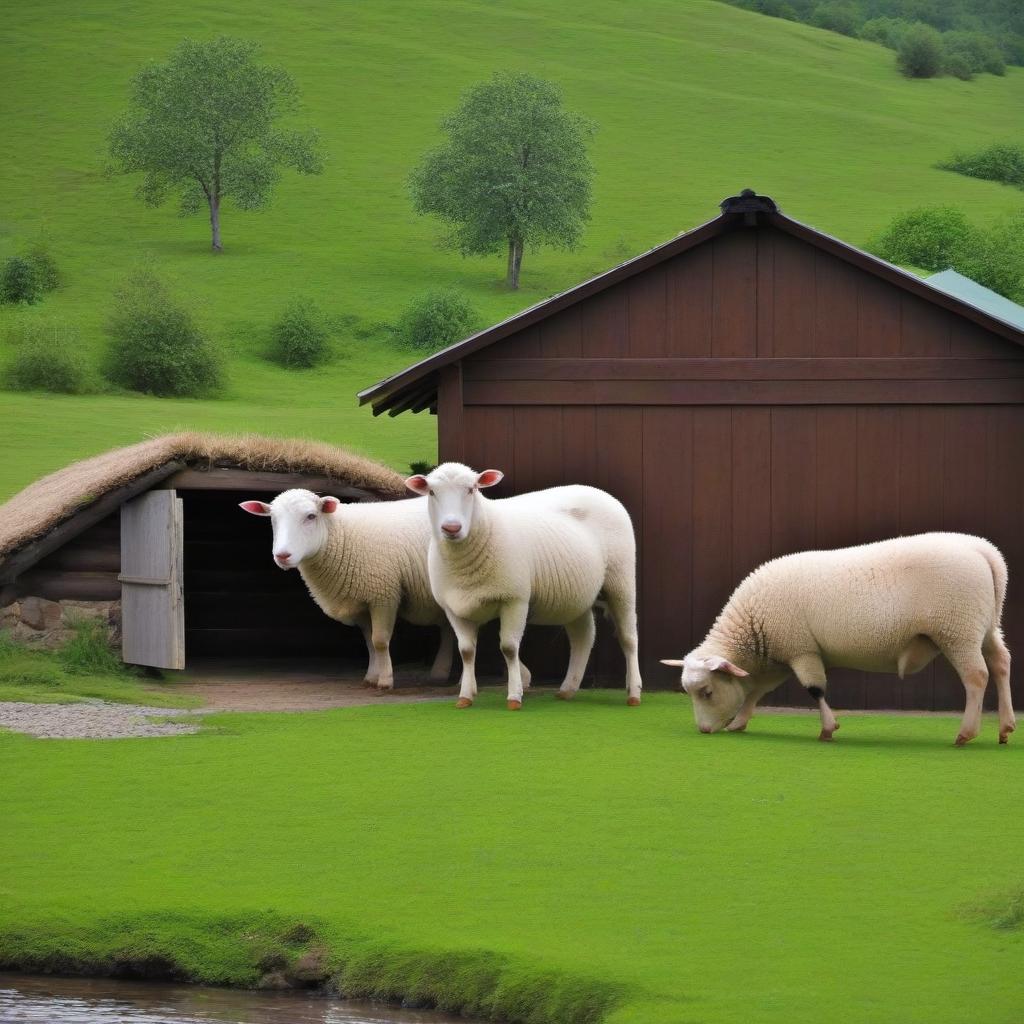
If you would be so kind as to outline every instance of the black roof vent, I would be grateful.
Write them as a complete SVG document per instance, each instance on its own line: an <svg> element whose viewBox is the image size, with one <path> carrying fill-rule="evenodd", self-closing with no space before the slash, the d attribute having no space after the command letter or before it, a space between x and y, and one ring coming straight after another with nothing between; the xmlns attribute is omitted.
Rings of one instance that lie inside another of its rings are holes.
<svg viewBox="0 0 1024 1024"><path fill-rule="evenodd" d="M753 190L748 188L743 190L739 195L726 198L720 205L723 214L744 214L775 213L779 212L777 204L770 197L756 194Z"/></svg>

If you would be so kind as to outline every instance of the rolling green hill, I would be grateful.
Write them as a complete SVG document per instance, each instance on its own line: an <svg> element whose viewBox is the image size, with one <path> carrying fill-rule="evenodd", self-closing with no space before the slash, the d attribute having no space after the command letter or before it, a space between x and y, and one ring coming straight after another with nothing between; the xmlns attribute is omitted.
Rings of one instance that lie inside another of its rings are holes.
<svg viewBox="0 0 1024 1024"><path fill-rule="evenodd" d="M0 475L0 497L74 458L177 426L315 436L351 446L399 466L434 453L434 426L426 415L377 422L355 405L355 390L412 360L379 335L342 338L343 357L323 370L298 373L277 369L260 356L271 317L295 294L313 295L331 314L356 314L365 324L393 320L409 297L439 283L467 290L487 321L497 319L714 215L720 198L748 185L773 195L788 213L858 244L897 212L922 203L954 203L982 223L1022 202L1013 190L932 169L955 145L968 148L1020 132L1024 107L1024 70L1012 68L1004 79L908 81L894 71L891 52L875 45L711 2L571 0L555 5L535 0L344 3L311 0L298 4L183 1L171 7L94 2L87 6L53 1L7 10L0 37L0 259L45 231L67 277L66 286L26 314L0 308L0 348L13 317L59 315L78 325L86 348L98 351L114 285L147 255L193 300L201 321L230 353L230 390L218 401L174 401L131 396L44 397L0 393L0 427L6 440ZM104 177L106 130L125 103L130 76L147 59L165 56L183 36L207 37L221 32L259 40L268 59L288 67L304 92L303 122L320 127L329 161L321 178L286 178L268 212L224 214L225 254L212 256L203 218L178 219L172 206L149 210L133 197L134 180ZM581 251L527 253L520 293L502 290L502 258L465 260L436 246L437 226L413 216L405 191L406 175L463 89L500 68L525 69L560 82L568 105L600 124L592 152L597 172L592 223Z"/></svg>

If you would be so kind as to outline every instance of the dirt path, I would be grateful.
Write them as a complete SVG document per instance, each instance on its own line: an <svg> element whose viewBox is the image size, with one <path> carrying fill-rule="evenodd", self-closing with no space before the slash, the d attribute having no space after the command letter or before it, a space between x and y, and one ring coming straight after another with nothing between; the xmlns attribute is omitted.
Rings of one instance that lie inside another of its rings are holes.
<svg viewBox="0 0 1024 1024"><path fill-rule="evenodd" d="M430 682L422 670L397 667L396 674L399 685L394 691L384 692L364 686L361 673L328 663L310 662L295 663L283 661L277 664L263 660L249 663L242 661L202 663L188 670L180 681L153 685L155 690L199 697L204 710L249 711L303 711L383 703L455 699L455 684L442 686Z"/></svg>

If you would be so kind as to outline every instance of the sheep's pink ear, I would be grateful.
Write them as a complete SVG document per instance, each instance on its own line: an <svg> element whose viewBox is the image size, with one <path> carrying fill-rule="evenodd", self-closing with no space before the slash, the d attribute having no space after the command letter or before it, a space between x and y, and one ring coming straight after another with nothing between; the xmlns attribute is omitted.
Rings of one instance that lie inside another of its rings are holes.
<svg viewBox="0 0 1024 1024"><path fill-rule="evenodd" d="M271 509L269 505L263 502L254 500L240 502L239 507L248 512L254 515L261 516L267 516L271 515Z"/></svg>
<svg viewBox="0 0 1024 1024"><path fill-rule="evenodd" d="M747 677L749 673L724 658L716 657L707 658L707 667L712 671L723 672L740 678Z"/></svg>
<svg viewBox="0 0 1024 1024"><path fill-rule="evenodd" d="M408 477L405 481L405 486L412 491L421 495L427 495L429 492L429 485L426 477L420 474Z"/></svg>
<svg viewBox="0 0 1024 1024"><path fill-rule="evenodd" d="M337 510L341 502L336 497L330 496L324 496L319 499L319 503L321 512L328 514L332 513Z"/></svg>
<svg viewBox="0 0 1024 1024"><path fill-rule="evenodd" d="M482 472L478 475L477 482L478 487L483 488L487 488L496 485L502 480L504 476L503 472L493 469L489 469Z"/></svg>
<svg viewBox="0 0 1024 1024"><path fill-rule="evenodd" d="M684 666L684 662L682 660L662 659L661 658L660 663L667 666L677 668L681 668Z"/></svg>

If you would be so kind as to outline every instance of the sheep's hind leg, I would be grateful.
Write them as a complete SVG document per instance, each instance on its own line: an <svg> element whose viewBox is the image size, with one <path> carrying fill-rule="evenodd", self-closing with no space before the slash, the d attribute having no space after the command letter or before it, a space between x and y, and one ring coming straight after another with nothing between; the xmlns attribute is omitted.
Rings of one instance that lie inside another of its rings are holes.
<svg viewBox="0 0 1024 1024"><path fill-rule="evenodd" d="M364 686L376 686L379 678L379 672L377 656L372 637L372 629L369 616L365 614L359 618L357 624L363 635L368 650L368 666L364 678Z"/></svg>
<svg viewBox="0 0 1024 1024"><path fill-rule="evenodd" d="M438 649L430 671L430 679L438 681L447 681L451 671L454 649L454 633L447 620L439 625L440 636Z"/></svg>
<svg viewBox="0 0 1024 1024"><path fill-rule="evenodd" d="M570 656L566 676L556 696L564 700L572 699L579 689L593 645L595 636L595 624L592 610L588 609L583 615L565 626L570 646Z"/></svg>
<svg viewBox="0 0 1024 1024"><path fill-rule="evenodd" d="M529 609L527 602L516 602L504 605L501 610L500 627L500 648L506 662L508 677L508 690L507 705L509 710L520 710L523 699L523 684L519 651L520 644L526 626Z"/></svg>
<svg viewBox="0 0 1024 1024"><path fill-rule="evenodd" d="M840 727L832 710L825 700L825 690L827 678L823 663L817 654L808 653L792 660L791 667L798 680L818 706L821 724L819 739L823 741L829 741Z"/></svg>
<svg viewBox="0 0 1024 1024"><path fill-rule="evenodd" d="M627 704L632 707L641 704L642 681L638 657L638 640L634 590L630 585L621 591L606 589L606 599L609 613L614 623L618 641L626 662L626 674Z"/></svg>
<svg viewBox="0 0 1024 1024"><path fill-rule="evenodd" d="M470 707L477 693L477 686L475 674L475 656L479 626L474 622L449 615L449 620L456 637L462 662L459 696L455 706L461 709Z"/></svg>
<svg viewBox="0 0 1024 1024"><path fill-rule="evenodd" d="M994 628L986 637L982 649L987 666L997 688L999 721L1000 728L999 737L1000 744L1007 744L1009 736L1016 728L1016 722L1012 704L1012 695L1010 687L1010 673L1011 657L999 630Z"/></svg>
<svg viewBox="0 0 1024 1024"><path fill-rule="evenodd" d="M376 685L378 689L389 690L393 688L393 670L390 655L390 640L393 633L398 609L391 606L373 606L370 611L372 627L372 643L375 651L379 673Z"/></svg>
<svg viewBox="0 0 1024 1024"><path fill-rule="evenodd" d="M955 741L955 746L963 746L979 734L984 697L990 671L979 648L965 648L949 649L942 647L943 653L957 672L964 686L966 697L964 714L958 734Z"/></svg>

